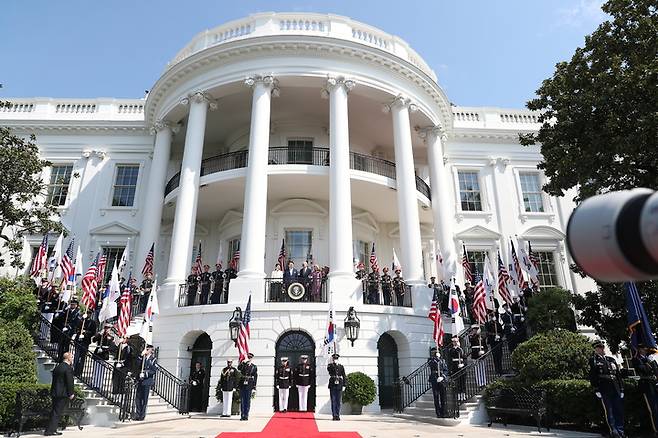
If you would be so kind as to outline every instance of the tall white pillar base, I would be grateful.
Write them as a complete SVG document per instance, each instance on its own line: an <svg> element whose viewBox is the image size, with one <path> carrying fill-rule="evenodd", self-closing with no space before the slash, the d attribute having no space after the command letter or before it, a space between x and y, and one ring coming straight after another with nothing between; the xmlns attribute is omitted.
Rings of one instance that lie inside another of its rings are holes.
<svg viewBox="0 0 658 438"><path fill-rule="evenodd" d="M328 301L332 300L336 311L346 311L350 306L354 306L363 303L362 282L355 278L353 274L349 275L331 275L331 272L328 279L328 286L327 299Z"/></svg>
<svg viewBox="0 0 658 438"><path fill-rule="evenodd" d="M264 278L243 277L241 276L231 280L229 286L228 304L241 307L243 312L251 293L252 303L263 303L265 299L265 282Z"/></svg>

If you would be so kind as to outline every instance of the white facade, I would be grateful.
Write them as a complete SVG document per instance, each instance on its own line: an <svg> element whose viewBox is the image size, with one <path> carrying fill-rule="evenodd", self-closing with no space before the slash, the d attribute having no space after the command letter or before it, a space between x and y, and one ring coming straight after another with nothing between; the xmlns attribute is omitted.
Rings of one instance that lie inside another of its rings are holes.
<svg viewBox="0 0 658 438"><path fill-rule="evenodd" d="M144 99L12 99L11 107L0 109L0 122L22 133L36 133L42 156L56 164L73 165L70 182L61 210L62 223L83 247L85 269L101 247L122 248L130 238L132 267L139 272L152 241L156 242L156 271L162 285L159 295L161 311L154 328L154 343L160 347L159 362L183 378L189 373L192 344L204 332L212 339L211 399L226 357L238 356L228 332L228 321L235 306L243 307L252 292L251 346L260 375L254 410L271 411L275 347L282 334L292 330L305 332L315 340L317 365L317 404L319 411L329 411L326 369L320 349L326 328L328 303L265 303L265 280L276 261L282 238L291 230L311 231L313 261L330 267L329 287L337 314L341 352L348 372L362 370L378 381L377 343L383 333L391 334L397 346L400 377L425 362L431 338L431 322L427 318L431 295L425 284L437 272L435 254L440 247L445 263L459 263L463 243L469 251L486 251L494 262L499 249L506 261L510 236L529 242L555 269L549 280L577 293L591 289L591 282L573 276L564 239L572 195L561 198L529 195L526 182L544 180L535 165L541 160L539 146L520 147L517 134L538 129L537 114L524 110L452 106L429 66L404 41L365 24L332 14L258 14L205 31L179 52ZM390 265L395 248L407 281L413 285L413 308L363 305L361 287L353 276L354 241L375 242L380 265ZM230 242L240 238L240 272L231 285L228 304L178 307L178 288L189 272L195 247L201 241L204 261L212 266L218 258L227 266ZM343 338L342 321L349 306L355 306L361 320L361 335L353 347ZM460 196L460 178L478 182L481 202L468 211ZM137 179L118 180L121 165L136 165ZM302 158L292 156L296 146L306 148ZM31 236L28 242L37 247L41 236ZM119 187L126 180L135 191ZM377 401L366 410L379 410Z"/></svg>

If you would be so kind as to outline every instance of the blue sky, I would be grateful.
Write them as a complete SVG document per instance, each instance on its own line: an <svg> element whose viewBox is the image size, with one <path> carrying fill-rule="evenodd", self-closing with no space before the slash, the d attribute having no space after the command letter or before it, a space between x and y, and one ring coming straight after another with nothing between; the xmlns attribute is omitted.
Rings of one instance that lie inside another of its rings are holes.
<svg viewBox="0 0 658 438"><path fill-rule="evenodd" d="M520 107L533 96L541 81L551 75L556 62L569 59L575 48L583 45L584 37L606 18L600 10L601 0L360 0L306 1L118 0L93 1L85 0L3 0L0 12L0 84L0 97L141 97L157 79L168 61L198 32L256 12L273 11L311 11L344 15L380 28L407 41L437 73L439 82L452 102L458 105Z"/></svg>

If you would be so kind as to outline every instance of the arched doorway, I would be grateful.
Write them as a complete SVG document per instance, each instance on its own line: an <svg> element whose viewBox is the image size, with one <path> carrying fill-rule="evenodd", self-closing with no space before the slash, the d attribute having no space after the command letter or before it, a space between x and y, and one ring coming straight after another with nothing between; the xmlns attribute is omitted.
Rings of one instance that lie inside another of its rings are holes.
<svg viewBox="0 0 658 438"><path fill-rule="evenodd" d="M309 389L307 405L309 411L314 411L315 407L315 388L316 384L315 375L315 344L312 338L306 333L299 331L288 331L281 336L277 342L276 346L275 363L275 370L280 364L280 357L287 357L292 368L296 367L299 361L301 355L308 355L309 359L309 363L313 366L313 378ZM288 411L298 411L298 393L296 389L291 389L289 396ZM278 411L278 394L275 388L273 405L275 410Z"/></svg>
<svg viewBox="0 0 658 438"><path fill-rule="evenodd" d="M397 344L391 335L384 333L379 339L377 344L378 350L378 388L380 405L382 409L394 408L394 382L399 379L398 352Z"/></svg>
<svg viewBox="0 0 658 438"><path fill-rule="evenodd" d="M208 334L204 333L198 336L192 347L192 356L190 366L190 374L195 368L195 363L200 362L202 367L205 371L206 375L202 391L201 402L199 408L200 412L205 412L208 406L209 392L210 373L212 362L211 356L212 346L212 342ZM191 391L191 395L195 394Z"/></svg>

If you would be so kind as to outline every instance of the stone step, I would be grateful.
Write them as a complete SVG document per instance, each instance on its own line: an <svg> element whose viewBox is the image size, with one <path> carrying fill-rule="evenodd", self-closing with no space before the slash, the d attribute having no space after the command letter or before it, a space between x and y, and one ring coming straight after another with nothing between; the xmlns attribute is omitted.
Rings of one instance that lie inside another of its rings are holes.
<svg viewBox="0 0 658 438"><path fill-rule="evenodd" d="M401 418L408 420L439 425L442 426L456 426L460 424L460 422L458 419L446 418L437 418L433 411L431 415L413 415L406 413L396 413L392 414L396 417Z"/></svg>

